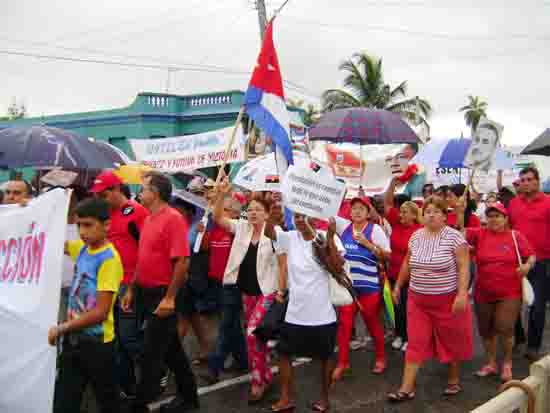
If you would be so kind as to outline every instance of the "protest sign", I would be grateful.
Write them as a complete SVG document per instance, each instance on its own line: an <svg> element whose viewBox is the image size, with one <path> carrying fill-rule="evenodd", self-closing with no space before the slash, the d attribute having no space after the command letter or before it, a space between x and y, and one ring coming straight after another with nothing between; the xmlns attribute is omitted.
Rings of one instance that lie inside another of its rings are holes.
<svg viewBox="0 0 550 413"><path fill-rule="evenodd" d="M0 355L0 387L2 391L0 398L0 412L33 413L51 412L52 408L56 365L56 348L49 345L47 340L49 327L57 324L58 310L60 297L62 265L69 199L68 193L62 189L55 189L30 202L28 206L1 206L0 211L0 296L0 335L2 339Z"/></svg>
<svg viewBox="0 0 550 413"><path fill-rule="evenodd" d="M285 206L294 212L303 214L311 217L325 219L337 215L340 206L345 193L345 184L336 180L325 168L321 168L318 164L313 164L313 167L308 167L291 165L288 169L282 184L281 185L281 190Z"/></svg>
<svg viewBox="0 0 550 413"><path fill-rule="evenodd" d="M45 183L49 185L56 186L67 187L74 183L75 179L78 177L78 173L71 171L67 171L59 169L53 169L45 174L40 180Z"/></svg>
<svg viewBox="0 0 550 413"><path fill-rule="evenodd" d="M473 134L472 142L464 159L464 166L471 169L487 171L491 169L494 162L495 154L496 149L499 147L503 130L503 126L486 118L482 118L479 122L476 129Z"/></svg>
<svg viewBox="0 0 550 413"><path fill-rule="evenodd" d="M199 134L157 139L131 139L130 143L137 161L159 170L167 172L190 171L197 169L216 166L223 164L227 142L231 139L233 127ZM240 144L243 133L242 128L239 127L228 156L227 163L244 161L244 146Z"/></svg>

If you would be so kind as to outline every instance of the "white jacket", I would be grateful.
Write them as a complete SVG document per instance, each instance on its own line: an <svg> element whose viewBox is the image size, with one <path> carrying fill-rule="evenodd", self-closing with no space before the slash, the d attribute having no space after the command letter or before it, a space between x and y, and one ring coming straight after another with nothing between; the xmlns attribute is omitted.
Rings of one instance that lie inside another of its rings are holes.
<svg viewBox="0 0 550 413"><path fill-rule="evenodd" d="M231 220L231 231L235 234L229 257L225 270L223 280L223 285L229 285L236 284L240 266L248 250L253 234L253 226L246 221L240 220ZM265 225L262 229L262 234L259 241L256 267L259 286L263 295L268 295L274 293L278 287L278 268L275 249L271 239L267 238L264 233Z"/></svg>

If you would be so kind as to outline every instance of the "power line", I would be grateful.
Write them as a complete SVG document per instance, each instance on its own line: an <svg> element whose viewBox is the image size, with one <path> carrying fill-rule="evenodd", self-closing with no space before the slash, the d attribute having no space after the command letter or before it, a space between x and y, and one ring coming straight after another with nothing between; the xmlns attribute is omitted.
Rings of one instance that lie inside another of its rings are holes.
<svg viewBox="0 0 550 413"><path fill-rule="evenodd" d="M285 15L285 19L294 20L301 23L317 26L321 28L336 29L348 31L370 31L397 34L405 34L413 36L428 37L444 40L467 41L511 40L516 39L535 41L543 41L550 40L550 34L545 34L538 36L533 36L526 33L510 33L498 36L482 36L456 35L448 33L419 31L408 29L374 25L359 25L335 23L328 23L320 21L300 18L300 17Z"/></svg>
<svg viewBox="0 0 550 413"><path fill-rule="evenodd" d="M230 75L249 76L252 74L248 71L240 71L227 68L219 67L214 68L210 67L203 67L191 65L184 66L135 63L119 61L84 58L69 57L16 51L10 50L0 50L0 54L5 55L32 58L43 60L83 63L100 64L104 65L130 68L160 70L174 72L183 71L205 73L217 73ZM286 87L307 96L318 98L315 94L304 87L294 82L288 81L284 81Z"/></svg>

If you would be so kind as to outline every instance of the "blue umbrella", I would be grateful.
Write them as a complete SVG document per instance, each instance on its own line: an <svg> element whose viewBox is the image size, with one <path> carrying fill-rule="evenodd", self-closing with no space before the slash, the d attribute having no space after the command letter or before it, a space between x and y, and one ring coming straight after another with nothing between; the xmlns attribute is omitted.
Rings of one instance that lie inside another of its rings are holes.
<svg viewBox="0 0 550 413"><path fill-rule="evenodd" d="M73 132L56 128L43 126L34 126L30 127L18 127L5 129L0 132L0 168L9 169L27 167L37 167L44 168L57 167L65 169L108 169L116 167L115 163L105 155L91 139L83 137Z"/></svg>
<svg viewBox="0 0 550 413"><path fill-rule="evenodd" d="M471 139L459 138L454 139L434 140L423 147L410 162L426 166L445 168L464 168L464 160L471 144ZM501 148L497 148L495 152L495 159L493 163L493 169L502 170L513 169L515 164L512 158Z"/></svg>

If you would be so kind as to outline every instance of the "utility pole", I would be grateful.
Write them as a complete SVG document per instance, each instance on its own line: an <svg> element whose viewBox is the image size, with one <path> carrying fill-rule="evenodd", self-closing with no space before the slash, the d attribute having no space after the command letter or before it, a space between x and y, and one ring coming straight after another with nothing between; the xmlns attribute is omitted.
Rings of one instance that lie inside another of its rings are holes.
<svg viewBox="0 0 550 413"><path fill-rule="evenodd" d="M263 42L264 34L266 29L267 23L267 14L266 10L265 1L263 0L255 0L255 8L257 9L258 13L258 17L261 41Z"/></svg>

